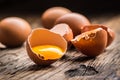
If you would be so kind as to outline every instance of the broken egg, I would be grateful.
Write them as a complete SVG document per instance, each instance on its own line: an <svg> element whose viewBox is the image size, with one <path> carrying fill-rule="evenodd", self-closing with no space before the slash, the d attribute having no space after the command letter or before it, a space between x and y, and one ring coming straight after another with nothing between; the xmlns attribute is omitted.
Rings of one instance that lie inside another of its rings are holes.
<svg viewBox="0 0 120 80"><path fill-rule="evenodd" d="M29 36L27 40L27 42L26 46L27 52L29 56L31 59L32 60L37 64L40 65L49 65L51 64L62 57L65 53L67 49L67 43L65 39L60 35L51 31L47 30L49 29L36 28L38 29L34 29Z"/></svg>
<svg viewBox="0 0 120 80"><path fill-rule="evenodd" d="M107 33L104 29L100 28L99 28L89 31L83 33L75 37L75 39L71 40L71 41L75 47L79 50L84 54L88 56L94 57L102 53L106 47L107 43Z"/></svg>
<svg viewBox="0 0 120 80"><path fill-rule="evenodd" d="M51 29L53 27L56 20L58 18L68 13L72 13L71 12L69 9L62 7L53 7L48 9L43 13L42 17L41 15L41 20L43 27L44 27L48 29Z"/></svg>
<svg viewBox="0 0 120 80"><path fill-rule="evenodd" d="M70 14L66 14L62 16L56 20L55 24L65 23L69 25L73 32L74 38L77 34L78 36L81 32L81 28L82 30L83 26L88 25L90 24L89 20L83 15L82 14L74 13L68 13Z"/></svg>
<svg viewBox="0 0 120 80"><path fill-rule="evenodd" d="M80 31L84 32L92 30L98 28L104 28L102 29L106 30L107 34L107 46L106 47L110 45L113 41L115 38L115 34L113 30L103 25L97 24L90 24L92 25L88 25L84 26L82 30Z"/></svg>
<svg viewBox="0 0 120 80"><path fill-rule="evenodd" d="M31 27L29 23L23 19L18 17L9 17L2 19L0 22L0 42L8 47L16 47L20 46L24 43L31 31Z"/></svg>
<svg viewBox="0 0 120 80"><path fill-rule="evenodd" d="M59 24L58 24L54 26L51 30L51 31L59 34L64 37L67 42L68 42L73 39L73 34L71 29L67 24L63 23Z"/></svg>

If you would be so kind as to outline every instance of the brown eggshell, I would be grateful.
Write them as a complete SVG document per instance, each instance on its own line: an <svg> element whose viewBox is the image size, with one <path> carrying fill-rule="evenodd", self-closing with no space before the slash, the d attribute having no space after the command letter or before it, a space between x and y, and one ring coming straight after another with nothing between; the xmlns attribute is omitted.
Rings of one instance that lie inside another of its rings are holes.
<svg viewBox="0 0 120 80"><path fill-rule="evenodd" d="M52 28L53 27L56 20L58 18L68 13L72 13L71 12L69 9L62 7L53 7L48 9L43 13L42 17L41 15L41 20L43 27L44 27L48 29Z"/></svg>
<svg viewBox="0 0 120 80"><path fill-rule="evenodd" d="M107 41L107 34L105 30L101 28L99 28L89 31L83 33L75 37L75 39L71 40L71 41L75 47L79 50L84 54L88 56L94 57L102 53L106 47Z"/></svg>
<svg viewBox="0 0 120 80"><path fill-rule="evenodd" d="M28 22L21 18L17 17L9 17L7 18L6 18L2 20L1 19L0 26L0 42L8 47L16 47L22 45L27 38L31 31L31 27Z"/></svg>
<svg viewBox="0 0 120 80"><path fill-rule="evenodd" d="M112 29L108 28L107 30L108 34L108 39L107 46L108 46L112 43L115 38L115 33Z"/></svg>
<svg viewBox="0 0 120 80"><path fill-rule="evenodd" d="M40 65L49 65L56 61L57 60L59 59L51 59L45 60L32 51L32 47L36 46L45 45L53 45L58 46L63 50L63 54L66 52L67 48L67 43L65 39L61 36L60 35L50 31L46 29L39 28L35 29L34 29L29 36L27 40L26 48L29 56L31 59L32 60L37 64ZM61 57L63 56L62 54Z"/></svg>
<svg viewBox="0 0 120 80"><path fill-rule="evenodd" d="M80 31L84 32L92 30L98 28L104 28L102 29L106 30L108 37L107 42L107 46L106 47L110 45L113 41L115 37L115 34L113 30L103 25L97 24L92 24L90 25L83 26L85 27Z"/></svg>
<svg viewBox="0 0 120 80"><path fill-rule="evenodd" d="M73 39L73 35L72 31L68 25L64 23L60 23L62 24L58 24L54 26L51 30L51 31L59 34L65 38L67 42L68 42Z"/></svg>
<svg viewBox="0 0 120 80"><path fill-rule="evenodd" d="M75 36L80 34L81 32L81 28L82 30L83 26L88 25L90 24L89 20L83 15L82 14L74 13L71 13L64 15L57 19L55 23L55 24L64 23L68 24L72 30L73 32L74 37Z"/></svg>

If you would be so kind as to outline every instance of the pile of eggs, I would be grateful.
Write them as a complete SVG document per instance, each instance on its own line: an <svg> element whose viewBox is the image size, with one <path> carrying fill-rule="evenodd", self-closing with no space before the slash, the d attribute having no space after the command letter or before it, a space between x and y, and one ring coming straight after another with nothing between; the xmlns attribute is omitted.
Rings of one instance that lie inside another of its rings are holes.
<svg viewBox="0 0 120 80"><path fill-rule="evenodd" d="M84 15L70 11L70 10L63 7L53 7L46 10L41 17L42 26L45 28L36 28L32 30L31 29L30 25L24 20L20 18L12 17L4 19L0 22L0 42L4 44L9 47L15 47L23 44L24 41L26 41L26 49L28 54L32 61L39 65L49 65L62 57L66 52L68 47L70 47L70 45L74 45L79 51L86 55L91 57L95 57L102 53L105 49L107 47L112 43L115 37L115 35L114 31L104 25L98 24L91 24L91 23Z"/></svg>
<svg viewBox="0 0 120 80"><path fill-rule="evenodd" d="M62 57L65 53L67 49L68 48L69 48L71 44L75 46L75 48L76 48L84 54L91 57L95 57L102 53L105 49L107 47L112 43L115 37L115 33L109 28L103 25L99 24L91 24L89 20L83 15L78 13L73 12L63 7L53 7L46 10L41 17L42 26L45 28L43 29L44 28L40 29L40 28L33 30L31 34L28 38L27 43L27 49L29 57L37 64L40 65L48 65L54 62ZM52 46L57 46L55 47ZM58 49L59 48L61 49Z"/></svg>

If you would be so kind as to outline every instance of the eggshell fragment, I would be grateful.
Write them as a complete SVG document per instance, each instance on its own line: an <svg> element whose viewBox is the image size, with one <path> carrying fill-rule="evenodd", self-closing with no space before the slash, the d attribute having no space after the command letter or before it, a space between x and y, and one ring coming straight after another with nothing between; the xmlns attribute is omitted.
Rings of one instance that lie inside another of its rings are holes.
<svg viewBox="0 0 120 80"><path fill-rule="evenodd" d="M71 12L69 9L62 7L54 7L47 9L43 14L41 17L41 21L43 26L48 29L52 28L53 27L56 20L58 18L68 13L72 13Z"/></svg>
<svg viewBox="0 0 120 80"><path fill-rule="evenodd" d="M68 25L63 23L59 24L58 24L54 26L51 30L51 31L59 34L65 38L67 42L68 42L73 39L73 35L72 31Z"/></svg>
<svg viewBox="0 0 120 80"><path fill-rule="evenodd" d="M74 37L75 36L80 34L81 32L81 28L82 30L83 26L88 25L90 24L89 20L83 15L82 14L74 13L68 13L70 14L66 14L62 16L56 20L55 24L64 23L68 24L72 30L73 32Z"/></svg>
<svg viewBox="0 0 120 80"><path fill-rule="evenodd" d="M82 30L80 31L84 32L92 30L98 28L104 28L102 29L106 30L107 34L107 46L106 47L110 45L113 41L115 38L115 34L113 30L103 25L97 24L90 24L92 25L88 25L84 26Z"/></svg>
<svg viewBox="0 0 120 80"><path fill-rule="evenodd" d="M32 60L37 64L40 65L49 65L56 61L57 60L59 59L51 59L45 60L39 56L35 53L33 52L32 47L43 45L52 45L60 47L63 51L63 53L64 55L67 49L67 43L65 39L61 36L60 35L50 31L46 29L38 28L36 29L34 29L29 36L27 40L26 48L29 56L31 59ZM61 57L63 56L62 54Z"/></svg>
<svg viewBox="0 0 120 80"><path fill-rule="evenodd" d="M104 50L107 44L107 34L105 30L101 28L99 28L89 31L83 33L75 37L75 39L71 40L71 41L75 47L79 50L84 54L88 56L94 57L102 53Z"/></svg>
<svg viewBox="0 0 120 80"><path fill-rule="evenodd" d="M24 42L27 38L31 31L31 27L29 23L23 19L18 17L6 17L8 18L3 18L5 19L1 20L0 25L0 42L8 47L17 47L23 44Z"/></svg>

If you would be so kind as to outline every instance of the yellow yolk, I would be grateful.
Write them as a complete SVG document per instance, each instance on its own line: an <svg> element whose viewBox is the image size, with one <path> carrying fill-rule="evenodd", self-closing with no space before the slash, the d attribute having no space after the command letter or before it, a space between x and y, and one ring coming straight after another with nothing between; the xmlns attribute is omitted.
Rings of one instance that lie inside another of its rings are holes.
<svg viewBox="0 0 120 80"><path fill-rule="evenodd" d="M42 56L44 59L44 60L53 59L58 59L62 57L63 53L62 49L60 47L51 45L42 45L40 46L36 46L32 48L33 52L37 54L38 55Z"/></svg>

